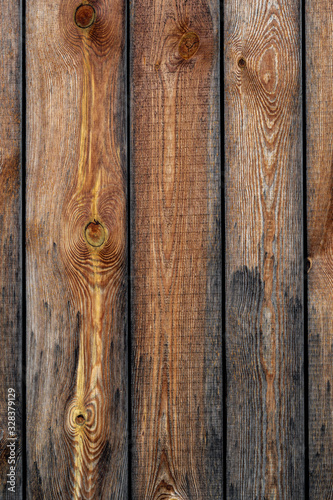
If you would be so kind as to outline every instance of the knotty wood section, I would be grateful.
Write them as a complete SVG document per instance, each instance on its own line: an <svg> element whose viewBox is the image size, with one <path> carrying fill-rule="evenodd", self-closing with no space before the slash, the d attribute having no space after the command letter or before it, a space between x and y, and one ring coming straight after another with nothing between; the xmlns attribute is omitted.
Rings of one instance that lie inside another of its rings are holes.
<svg viewBox="0 0 333 500"><path fill-rule="evenodd" d="M229 499L267 498L272 499L304 498L303 351L303 300L302 211L300 63L300 6L298 0L259 0L251 3L246 0L225 0L225 132L226 262L226 339L227 381L227 494Z"/></svg>
<svg viewBox="0 0 333 500"><path fill-rule="evenodd" d="M308 305L309 361L309 466L310 470L309 489L309 498L316 500L331 498L333 489L333 401L332 395L333 375L333 350L332 345L333 323L333 194L333 144L332 140L333 120L332 106L333 96L333 60L332 56L333 34L333 15L331 2L325 0L315 1L311 0L306 3L306 53L307 87L306 94L307 124L307 210L308 232Z"/></svg>
<svg viewBox="0 0 333 500"><path fill-rule="evenodd" d="M0 313L0 495L2 499L22 497L22 387L22 304L21 281L22 277L21 264L21 198L20 194L21 178L21 70L20 47L20 2L16 0L9 2L1 0L0 37L1 50L0 69L1 92L0 97L0 282L1 290ZM13 457L15 468L15 493L8 489L12 486L7 482ZM13 424L13 411L15 415L15 430L8 428L8 416ZM10 413L8 413L8 403L10 401ZM16 434L17 440L13 440Z"/></svg>
<svg viewBox="0 0 333 500"><path fill-rule="evenodd" d="M221 185L219 143L219 4L216 0L208 1L135 0L131 13L132 40L131 51L132 114L131 207L132 347L132 495L134 499L222 499L221 287Z"/></svg>
<svg viewBox="0 0 333 500"><path fill-rule="evenodd" d="M90 0L91 8L81 7L78 0L35 1L27 3L27 309L28 352L27 395L28 498L94 499L127 498L127 453L126 282L126 123L125 56L125 3L121 0Z"/></svg>

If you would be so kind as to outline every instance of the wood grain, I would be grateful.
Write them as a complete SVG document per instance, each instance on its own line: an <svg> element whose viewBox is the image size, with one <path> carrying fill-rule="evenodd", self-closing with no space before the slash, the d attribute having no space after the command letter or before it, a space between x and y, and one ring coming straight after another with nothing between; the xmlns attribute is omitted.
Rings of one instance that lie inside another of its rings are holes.
<svg viewBox="0 0 333 500"><path fill-rule="evenodd" d="M221 185L219 143L219 3L215 1L157 0L135 0L131 14L131 82L132 88L131 121L132 143L131 178L131 241L132 313L132 416L133 426L132 495L134 499L222 499L222 491L221 264Z"/></svg>
<svg viewBox="0 0 333 500"><path fill-rule="evenodd" d="M89 20L89 11L75 11L81 3L75 0L36 1L27 3L27 319L28 341L27 406L28 498L77 499L127 499L127 458L126 275L126 107L124 50L125 42L125 3L121 0L91 0L93 18Z"/></svg>
<svg viewBox="0 0 333 500"><path fill-rule="evenodd" d="M1 50L0 67L0 227L0 282L1 290L0 313L0 495L2 499L13 498L22 499L22 259L21 236L21 79L20 34L21 30L20 15L20 2L15 0L9 2L1 0L0 37ZM14 492L7 475L14 466L16 467ZM15 418L15 429L9 429L8 424L13 422Z"/></svg>
<svg viewBox="0 0 333 500"><path fill-rule="evenodd" d="M306 5L306 65L307 75L306 79L307 141L307 209L308 231L308 307L309 363L309 498L316 500L333 498L333 399L332 395L333 373L333 349L332 345L333 323L333 185L333 114L332 110L333 92L333 59L332 55L333 33L333 22L332 3L326 0L310 1Z"/></svg>
<svg viewBox="0 0 333 500"><path fill-rule="evenodd" d="M304 448L303 337L302 170L301 156L300 43L300 6L298 0L260 0L252 3L242 0L227 0L225 4L225 153L226 162L225 183L226 211L226 338L227 380L227 494L229 499L304 499Z"/></svg>

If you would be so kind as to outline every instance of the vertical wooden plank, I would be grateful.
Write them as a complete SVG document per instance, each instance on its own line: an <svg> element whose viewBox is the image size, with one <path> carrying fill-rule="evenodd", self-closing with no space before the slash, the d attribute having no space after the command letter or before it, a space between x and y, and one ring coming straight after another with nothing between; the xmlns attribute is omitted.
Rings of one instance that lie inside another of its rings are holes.
<svg viewBox="0 0 333 500"><path fill-rule="evenodd" d="M27 4L27 311L28 347L27 400L28 498L42 498L112 499L127 498L127 387L126 354L126 120L125 57L125 3L121 0L93 0L81 6L78 0L35 0Z"/></svg>
<svg viewBox="0 0 333 500"><path fill-rule="evenodd" d="M219 140L219 3L215 0L134 0L131 21L132 32L131 57L132 98L131 225L132 326L133 338L132 385L133 452L132 473L133 499L151 499L161 498L186 499L202 498L222 499L222 483L221 296L221 236L220 232L221 188Z"/></svg>
<svg viewBox="0 0 333 500"><path fill-rule="evenodd" d="M22 322L21 215L21 77L20 39L21 35L20 10L20 2L16 0L10 2L1 0L0 37L1 54L0 59L0 221L0 283L1 289L0 314L0 497L4 499L22 497L22 349Z"/></svg>
<svg viewBox="0 0 333 500"><path fill-rule="evenodd" d="M226 347L227 369L227 493L229 499L269 498L304 499L303 307L302 206L302 155L300 80L300 5L298 0L226 0L225 7L225 145L226 164L225 185L226 207Z"/></svg>
<svg viewBox="0 0 333 500"><path fill-rule="evenodd" d="M309 348L309 446L310 488L309 498L314 500L332 498L333 492L333 399L332 395L333 375L333 292L332 284L333 276L332 256L333 242L333 145L332 137L333 123L332 103L333 99L333 59L332 55L333 35L333 20L332 3L327 0L307 0L306 5L306 56L307 83L306 98L307 120L307 209L308 231L308 318Z"/></svg>

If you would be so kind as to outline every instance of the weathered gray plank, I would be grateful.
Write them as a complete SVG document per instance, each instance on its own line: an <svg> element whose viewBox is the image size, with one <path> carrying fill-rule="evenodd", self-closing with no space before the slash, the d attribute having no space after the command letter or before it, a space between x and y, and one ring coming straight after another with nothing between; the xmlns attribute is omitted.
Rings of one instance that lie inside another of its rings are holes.
<svg viewBox="0 0 333 500"><path fill-rule="evenodd" d="M22 326L22 269L21 262L22 256L21 231L21 75L20 38L21 34L20 11L20 2L16 0L10 1L0 0L0 45L1 49L0 66L0 234L0 283L1 289L0 312L0 498L22 498ZM10 467L15 467L14 472Z"/></svg>
<svg viewBox="0 0 333 500"><path fill-rule="evenodd" d="M306 79L307 139L307 210L308 232L308 317L309 353L309 498L315 500L333 498L333 399L332 395L333 373L333 195L333 115L332 107L333 97L333 26L332 3L328 0L307 0L306 5L306 65L307 75Z"/></svg>
<svg viewBox="0 0 333 500"><path fill-rule="evenodd" d="M244 0L225 0L225 152L226 162L225 185L226 209L226 344L227 376L227 494L229 499L282 498L304 499L304 425L303 346L302 166L300 46L300 2L296 0L262 0L251 2Z"/></svg>

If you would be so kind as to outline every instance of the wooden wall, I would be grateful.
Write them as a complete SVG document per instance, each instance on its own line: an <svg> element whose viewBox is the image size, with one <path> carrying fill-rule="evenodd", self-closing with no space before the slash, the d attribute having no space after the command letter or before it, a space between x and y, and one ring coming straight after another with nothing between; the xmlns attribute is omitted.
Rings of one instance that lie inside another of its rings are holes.
<svg viewBox="0 0 333 500"><path fill-rule="evenodd" d="M333 289L332 186L333 12L329 0L132 0L64 0L0 1L0 83L0 284L0 498L35 499L235 500L264 499L329 500L333 495Z"/></svg>

